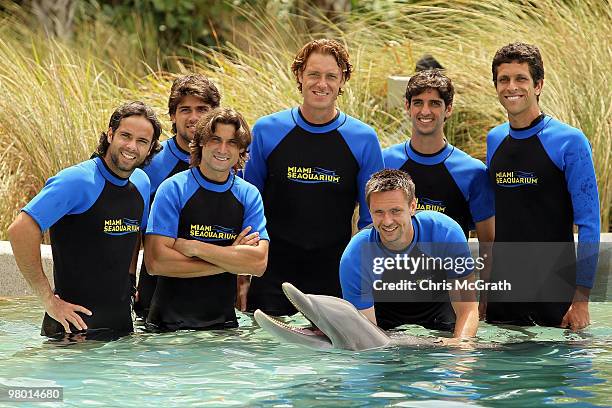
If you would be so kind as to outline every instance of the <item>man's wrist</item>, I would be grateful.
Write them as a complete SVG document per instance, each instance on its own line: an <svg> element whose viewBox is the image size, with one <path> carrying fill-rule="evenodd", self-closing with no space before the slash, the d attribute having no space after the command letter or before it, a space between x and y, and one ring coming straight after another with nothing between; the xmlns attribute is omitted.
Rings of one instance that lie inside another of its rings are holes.
<svg viewBox="0 0 612 408"><path fill-rule="evenodd" d="M587 303L589 302L590 293L591 289L586 287L580 286L576 286L572 303L576 303L580 302Z"/></svg>

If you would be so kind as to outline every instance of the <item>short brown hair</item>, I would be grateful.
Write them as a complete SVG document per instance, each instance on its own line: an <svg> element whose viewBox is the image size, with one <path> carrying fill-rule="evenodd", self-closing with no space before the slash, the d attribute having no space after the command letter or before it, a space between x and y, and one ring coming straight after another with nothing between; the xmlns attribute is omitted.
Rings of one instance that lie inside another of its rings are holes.
<svg viewBox="0 0 612 408"><path fill-rule="evenodd" d="M349 55L345 47L337 41L332 39L321 39L311 41L302 47L295 57L291 67L291 69L296 79L298 90L302 93L302 85L299 80L299 74L303 72L309 57L312 53L328 54L333 56L342 72L345 81L348 81L351 75L353 68L349 61ZM339 95L342 95L342 89L339 90Z"/></svg>
<svg viewBox="0 0 612 408"><path fill-rule="evenodd" d="M178 77L174 81L171 88L168 103L168 115L174 115L176 110L183 97L190 95L195 96L200 98L213 109L219 107L221 97L217 87L206 76L199 74L191 74ZM172 129L172 133L176 135L176 126L173 122Z"/></svg>
<svg viewBox="0 0 612 408"><path fill-rule="evenodd" d="M408 202L410 204L415 197L415 185L409 174L401 170L393 169L384 169L373 174L366 184L366 201L369 208L371 194L377 192L382 192L400 190L404 192Z"/></svg>
<svg viewBox="0 0 612 408"><path fill-rule="evenodd" d="M190 145L190 167L196 167L200 165L202 157L202 147L211 139L215 132L217 123L224 124L233 125L235 129L235 136L238 141L238 146L240 151L239 160L233 168L236 171L243 168L248 156L247 148L250 144L252 139L249 127L242 115L238 112L231 108L223 107L218 107L200 118L196 126L194 138Z"/></svg>
<svg viewBox="0 0 612 408"><path fill-rule="evenodd" d="M496 86L497 76L497 70L500 65L504 63L510 63L515 62L522 63L526 62L535 85L540 81L544 79L544 72L543 61L538 47L534 45L524 43L516 42L507 45L499 49L494 56L492 64L492 74L493 82Z"/></svg>
<svg viewBox="0 0 612 408"><path fill-rule="evenodd" d="M406 88L405 97L409 105L413 97L422 93L429 89L433 89L437 90L443 100L444 100L446 107L452 105L454 96L454 88L451 80L439 69L431 69L417 72L410 78Z"/></svg>
<svg viewBox="0 0 612 408"><path fill-rule="evenodd" d="M143 167L149 164L154 155L161 151L162 147L159 141L162 128L161 124L157 118L155 113L152 108L140 101L132 101L119 106L113 113L110 118L108 128L112 129L113 133L119 128L122 119L133 116L139 116L143 117L149 121L153 128L153 136L150 151L144 161L139 167ZM105 156L110 145L108 141L107 132L102 132L100 136L99 141L95 154L101 157Z"/></svg>

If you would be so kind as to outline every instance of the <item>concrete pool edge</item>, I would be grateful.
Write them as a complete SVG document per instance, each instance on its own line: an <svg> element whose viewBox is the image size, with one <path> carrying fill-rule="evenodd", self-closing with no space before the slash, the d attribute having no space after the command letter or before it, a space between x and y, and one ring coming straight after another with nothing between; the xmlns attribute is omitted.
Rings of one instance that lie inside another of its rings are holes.
<svg viewBox="0 0 612 408"><path fill-rule="evenodd" d="M9 241L0 241L0 297L13 297L30 296L34 294L23 277L16 264ZM41 245L41 258L44 271L52 287L54 283L53 276L53 265L51 245ZM142 257L142 249L139 255L138 269L140 268Z"/></svg>
<svg viewBox="0 0 612 408"><path fill-rule="evenodd" d="M30 288L17 267L9 241L0 241L0 297L12 297L29 296L33 294ZM52 254L50 245L41 245L41 252L43 268L48 279L53 288L53 269ZM612 255L611 251L604 251L600 258L598 270L610 270L612 267ZM612 233L601 233L601 242L612 246ZM477 240L473 238L470 241L472 252L477 251ZM140 267L142 258L142 251L140 251L138 269Z"/></svg>

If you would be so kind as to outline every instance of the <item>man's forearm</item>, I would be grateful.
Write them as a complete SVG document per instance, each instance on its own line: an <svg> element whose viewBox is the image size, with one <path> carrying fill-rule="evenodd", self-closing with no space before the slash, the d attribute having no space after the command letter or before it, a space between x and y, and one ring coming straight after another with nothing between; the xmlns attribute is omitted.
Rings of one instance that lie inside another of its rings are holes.
<svg viewBox="0 0 612 408"><path fill-rule="evenodd" d="M243 245L229 246L224 247L194 240L183 242L189 246L191 254L202 260L218 266L224 270L237 274L248 274L257 276L261 276L266 269L267 261L268 241L264 240L260 241L258 246Z"/></svg>
<svg viewBox="0 0 612 408"><path fill-rule="evenodd" d="M54 295L48 280L44 273L41 260L40 246L42 242L42 233L34 220L28 215L24 213L20 213L18 217L8 229L8 234L15 260L20 271L36 296L45 304L51 299Z"/></svg>
<svg viewBox="0 0 612 408"><path fill-rule="evenodd" d="M144 255L147 272L154 276L161 276L181 278L190 278L215 275L225 272L225 270L216 265L210 263L199 259L186 257L181 253L174 249L156 241L157 239L147 236Z"/></svg>
<svg viewBox="0 0 612 408"><path fill-rule="evenodd" d="M492 266L492 247L495 235L494 233L495 217L493 216L486 220L476 223L476 229L478 237L479 247L479 255L483 260L483 267L480 271L480 278L486 281L490 281L490 274Z"/></svg>
<svg viewBox="0 0 612 408"><path fill-rule="evenodd" d="M478 304L476 300L476 294L474 290L466 289L455 289L450 291L451 304L455 312L456 318L454 334L454 337L470 337L475 336L478 328L479 320ZM464 278L469 284L473 284L475 280L474 273L471 273L470 275Z"/></svg>
<svg viewBox="0 0 612 408"><path fill-rule="evenodd" d="M129 273L133 275L135 275L137 270L138 264L138 260L141 244L141 236L139 233L133 252L132 259L130 265Z"/></svg>
<svg viewBox="0 0 612 408"><path fill-rule="evenodd" d="M574 292L574 296L572 302L572 303L579 302L589 302L590 295L591 289L581 286L576 286L576 288Z"/></svg>
<svg viewBox="0 0 612 408"><path fill-rule="evenodd" d="M456 316L455 330L454 331L453 337L472 337L476 335L479 321L478 314L478 307L476 302L461 302L461 305L453 304L455 310Z"/></svg>

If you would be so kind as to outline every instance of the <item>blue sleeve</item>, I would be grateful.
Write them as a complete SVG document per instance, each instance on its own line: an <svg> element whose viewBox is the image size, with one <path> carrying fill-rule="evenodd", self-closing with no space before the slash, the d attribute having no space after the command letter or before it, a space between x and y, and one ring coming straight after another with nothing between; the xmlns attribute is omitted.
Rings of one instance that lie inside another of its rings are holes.
<svg viewBox="0 0 612 408"><path fill-rule="evenodd" d="M489 168L490 164L492 158L504 139L509 133L509 123L505 123L494 128L488 133L487 138L487 152L486 167Z"/></svg>
<svg viewBox="0 0 612 408"><path fill-rule="evenodd" d="M408 159L405 149L406 141L401 143L397 144L383 150L382 154L383 154L384 167L388 169L399 169L405 164Z"/></svg>
<svg viewBox="0 0 612 408"><path fill-rule="evenodd" d="M181 194L180 183L176 182L178 176L184 175L180 173L177 175L169 178L162 182L158 189L152 204L149 220L146 232L147 235L152 234L165 236L176 239L178 234L178 227L180 215L183 206ZM179 177L182 180L186 177Z"/></svg>
<svg viewBox="0 0 612 408"><path fill-rule="evenodd" d="M583 287L592 288L595 278L598 259L600 236L600 212L598 191L590 144L582 132L554 120L554 125L547 128L540 135L540 139L552 161L563 171L572 203L573 209L574 224L578 226L578 238L576 284Z"/></svg>
<svg viewBox="0 0 612 408"><path fill-rule="evenodd" d="M469 259L473 259L464 232L456 221L446 215L433 211L421 211L418 216L417 219L420 224L419 230L423 235L419 239L419 246L428 254L436 257L445 258L451 258L457 260L454 264L456 269L446 269L448 279L463 278L470 275L474 269L471 265L464 263Z"/></svg>
<svg viewBox="0 0 612 408"><path fill-rule="evenodd" d="M164 181L178 162L178 158L174 155L172 153L168 144L169 140L162 142L163 150L154 156L151 162L145 167L143 169L149 178L151 186L150 188L151 194L155 193L160 184Z"/></svg>
<svg viewBox="0 0 612 408"><path fill-rule="evenodd" d="M259 191L263 192L264 185L267 178L267 159L270 154L295 125L291 115L291 110L286 110L281 112L261 118L254 124L252 131L253 138L249 150L249 159L246 164L244 172L244 179L250 183L256 186Z"/></svg>
<svg viewBox="0 0 612 408"><path fill-rule="evenodd" d="M372 277L369 273L364 276L365 268L361 268L362 256L362 245L367 244L367 237L371 231L363 230L353 237L344 251L340 261L340 281L343 298L353 304L357 309L362 310L374 306L374 301L372 293Z"/></svg>
<svg viewBox="0 0 612 408"><path fill-rule="evenodd" d="M374 173L383 169L384 167L381 148L376 133L372 128L351 117L345 124L338 129L341 134L347 143L359 165L359 171L357 177L357 183L359 206L359 215L358 228L363 228L372 222L370 213L365 198L365 187L367 182Z"/></svg>
<svg viewBox="0 0 612 408"><path fill-rule="evenodd" d="M259 232L260 239L266 240L270 241L266 228L266 220L264 214L263 202L260 193L254 186L250 185L243 181L237 191L233 191L239 201L242 202L245 208L242 230L243 229L250 225L252 228L251 232Z"/></svg>
<svg viewBox="0 0 612 408"><path fill-rule="evenodd" d="M149 178L145 172L140 169L135 169L130 177L130 181L134 184L142 197L144 202L143 214L141 224L141 230L144 231L146 230L149 212L149 203L151 194L150 189L150 182Z"/></svg>
<svg viewBox="0 0 612 408"><path fill-rule="evenodd" d="M474 222L479 222L487 219L491 217L495 214L494 199L494 191L485 166L482 162L455 148L452 154L444 163L469 205L470 211Z"/></svg>
<svg viewBox="0 0 612 408"><path fill-rule="evenodd" d="M85 212L94 204L100 195L105 185L105 178L95 170L95 164L93 159L80 164L63 170L56 175L47 180L43 188L22 210L35 220L43 233L65 215L78 214Z"/></svg>

